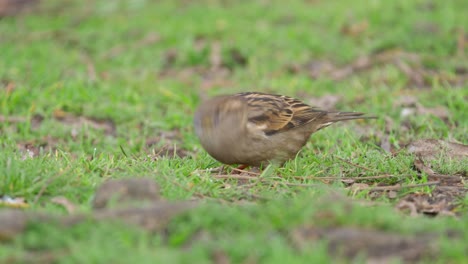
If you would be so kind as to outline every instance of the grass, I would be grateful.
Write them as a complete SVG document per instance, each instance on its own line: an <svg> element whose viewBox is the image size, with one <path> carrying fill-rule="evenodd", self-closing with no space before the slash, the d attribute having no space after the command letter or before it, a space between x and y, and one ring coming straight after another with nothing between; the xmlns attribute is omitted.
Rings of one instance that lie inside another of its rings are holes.
<svg viewBox="0 0 468 264"><path fill-rule="evenodd" d="M378 206L351 205L330 198L330 192L341 192L349 199L371 199L369 190L348 192L341 181L317 181L315 177L358 177L391 174L397 177L363 181L368 185L419 184L428 181L426 177L419 177L413 166L414 157L403 150L404 145L416 139L429 138L457 141L468 145L468 91L466 81L457 84L448 80L457 79L466 59L457 46L457 33L468 25L465 1L453 0L442 3L426 1L354 1L352 5L343 1L292 1L286 5L280 1L203 1L199 3L176 1L73 1L63 2L48 0L33 13L0 19L0 51L0 117L21 117L25 122L0 122L0 194L25 198L31 206L26 210L65 214L62 206L51 203L52 197L63 196L78 206L81 211L90 211L94 192L101 183L110 178L150 176L160 185L163 197L174 201L204 197L200 207L171 221L164 233L151 233L117 223L83 223L67 229L40 223L32 223L24 233L0 246L0 259L27 262L36 257L47 263L52 261L76 263L126 263L133 261L140 263L204 263L223 256L236 263L247 261L263 263L304 262L332 262L325 241L314 242L301 252L291 245L289 233L299 226L368 228L402 234L457 232L456 240L443 235L437 239L438 253L430 262L464 262L467 237L466 197L459 197L458 217L410 218L392 208L405 195L417 193L430 194L433 186L398 190L396 199L384 195L374 199ZM238 185L235 179L221 180L203 170L221 165L203 151L193 132L192 115L202 96L253 90L286 94L307 100L329 94L342 96L335 108L370 113L381 117L376 120L335 125L314 135L297 158L262 175L259 180L249 181L249 187ZM361 56L371 56L383 50L399 50L419 56L421 63L408 65L434 71L425 76L425 87L419 87L393 63L373 65L370 69L356 72L339 82L325 75L311 79L301 65L322 60L344 68ZM444 120L433 115L415 114L406 119L401 116L400 98L410 96L426 108L442 106L451 114ZM57 118L61 113L113 121L116 127L112 134L96 127L94 122L64 122ZM441 161L434 164L434 170L446 174L467 173L466 163ZM220 70L209 71L213 63L213 43L220 43L222 61L231 71L226 75ZM189 153L185 158L174 155L160 156L152 154L165 146L174 146ZM388 136L391 145L402 152L394 156L387 153L378 146L383 135ZM355 25L364 21L368 26L354 35L341 33L344 25ZM244 67L232 54L234 49L249 61ZM30 146L39 152L29 159L24 146ZM287 70L290 65L299 65L303 70L296 73ZM29 119L38 116L44 118L38 127ZM167 58L171 51L175 53L175 62ZM146 143L151 139L157 139L151 148Z"/></svg>

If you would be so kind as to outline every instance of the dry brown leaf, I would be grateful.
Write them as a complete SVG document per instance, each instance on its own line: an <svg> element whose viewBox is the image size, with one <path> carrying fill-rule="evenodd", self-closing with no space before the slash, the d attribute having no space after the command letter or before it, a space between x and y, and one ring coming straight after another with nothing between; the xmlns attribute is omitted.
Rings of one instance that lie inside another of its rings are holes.
<svg viewBox="0 0 468 264"><path fill-rule="evenodd" d="M450 195L446 195L435 197L429 195L425 193L414 193L408 195L401 200L395 207L400 210L410 209L411 215L415 215L414 211L419 214L437 215L443 213L443 215L455 215L452 211L453 208L455 208L454 201L454 197Z"/></svg>
<svg viewBox="0 0 468 264"><path fill-rule="evenodd" d="M220 69L223 66L222 51L220 42L216 41L211 44L210 55L210 65L212 70Z"/></svg>
<svg viewBox="0 0 468 264"><path fill-rule="evenodd" d="M350 36L355 37L362 34L363 33L368 29L369 25L368 21L367 20L363 20L363 21L351 23L344 24L341 28L341 32L342 34Z"/></svg>
<svg viewBox="0 0 468 264"><path fill-rule="evenodd" d="M7 96L9 95L15 90L16 86L14 82L8 81L7 83L6 81L5 90Z"/></svg>
<svg viewBox="0 0 468 264"><path fill-rule="evenodd" d="M385 135L381 137L380 147L386 152L389 153L393 153L393 150L392 145L389 140L389 136L387 135Z"/></svg>
<svg viewBox="0 0 468 264"><path fill-rule="evenodd" d="M51 202L62 206L63 206L69 214L72 214L76 212L77 210L77 206L65 197L62 196L52 197Z"/></svg>
<svg viewBox="0 0 468 264"><path fill-rule="evenodd" d="M356 192L362 190L369 189L369 185L364 183L355 183L353 184L349 187L348 188L352 191Z"/></svg>
<svg viewBox="0 0 468 264"><path fill-rule="evenodd" d="M434 176L435 174L435 173L430 167L425 165L423 161L420 157L417 157L414 161L414 165L416 169L418 169L420 172L425 173L430 176Z"/></svg>
<svg viewBox="0 0 468 264"><path fill-rule="evenodd" d="M152 160L157 160L163 157L172 158L183 158L191 155L191 152L183 148L178 147L178 144L174 144L170 145L167 144L161 147L155 148L154 148L149 156Z"/></svg>
<svg viewBox="0 0 468 264"><path fill-rule="evenodd" d="M180 131L175 129L170 131L161 131L158 136L151 137L146 139L146 147L149 151L149 157L156 160L162 157L167 157L169 158L174 157L182 158L191 155L190 151L181 147L182 137Z"/></svg>
<svg viewBox="0 0 468 264"><path fill-rule="evenodd" d="M387 197L390 199L394 199L398 197L398 193L395 191L392 190L387 192Z"/></svg>
<svg viewBox="0 0 468 264"><path fill-rule="evenodd" d="M59 140L50 136L48 136L41 139L23 142L17 142L17 147L21 154L22 152L22 159L25 160L31 158L37 157L42 153L40 152L50 153L51 151L55 151L58 144L59 144Z"/></svg>
<svg viewBox="0 0 468 264"><path fill-rule="evenodd" d="M236 48L233 48L229 50L229 54L231 58L232 61L237 65L243 66L247 65L248 61L248 59L240 50Z"/></svg>
<svg viewBox="0 0 468 264"><path fill-rule="evenodd" d="M164 69L168 69L173 67L176 62L179 55L176 49L170 49L166 51L163 56L163 64L162 68Z"/></svg>
<svg viewBox="0 0 468 264"><path fill-rule="evenodd" d="M215 250L212 254L213 263L216 264L227 264L231 263L231 262L227 254L222 250Z"/></svg>
<svg viewBox="0 0 468 264"><path fill-rule="evenodd" d="M461 29L458 29L457 40L457 55L460 56L464 56L466 50L468 46L468 37L465 33L462 27Z"/></svg>
<svg viewBox="0 0 468 264"><path fill-rule="evenodd" d="M418 216L418 211L416 207L415 203L404 200L402 200L394 207L400 211L404 211L409 210L409 214L411 217L415 217Z"/></svg>

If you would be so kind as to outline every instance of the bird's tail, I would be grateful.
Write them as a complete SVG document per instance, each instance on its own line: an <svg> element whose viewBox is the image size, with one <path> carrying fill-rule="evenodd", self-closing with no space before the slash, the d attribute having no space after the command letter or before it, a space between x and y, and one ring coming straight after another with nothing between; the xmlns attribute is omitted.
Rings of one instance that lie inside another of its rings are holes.
<svg viewBox="0 0 468 264"><path fill-rule="evenodd" d="M378 117L374 116L365 116L365 113L357 112L330 112L327 114L327 118L328 118L330 122L336 122L349 120L360 119L375 119Z"/></svg>
<svg viewBox="0 0 468 264"><path fill-rule="evenodd" d="M332 124L337 122L350 120L361 119L375 119L378 117L374 116L365 116L364 117L365 113L357 112L327 112L323 120L320 125L317 126L316 130L319 130L323 128L327 127Z"/></svg>

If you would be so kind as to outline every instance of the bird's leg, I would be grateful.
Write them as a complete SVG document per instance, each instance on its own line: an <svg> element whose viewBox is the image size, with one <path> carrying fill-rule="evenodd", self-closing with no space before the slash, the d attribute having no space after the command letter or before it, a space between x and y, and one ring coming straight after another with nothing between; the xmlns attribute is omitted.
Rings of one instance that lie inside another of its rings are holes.
<svg viewBox="0 0 468 264"><path fill-rule="evenodd" d="M243 170L248 167L250 166L243 164L242 164L240 165L235 169L239 170Z"/></svg>
<svg viewBox="0 0 468 264"><path fill-rule="evenodd" d="M231 173L232 174L240 174L246 171L243 170L249 166L247 165L240 165L235 168L232 168Z"/></svg>

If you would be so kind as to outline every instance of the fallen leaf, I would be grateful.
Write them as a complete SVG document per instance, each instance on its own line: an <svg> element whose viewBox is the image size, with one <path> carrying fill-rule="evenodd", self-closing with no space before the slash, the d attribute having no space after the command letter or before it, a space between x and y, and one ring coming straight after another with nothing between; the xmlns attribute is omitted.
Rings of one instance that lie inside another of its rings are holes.
<svg viewBox="0 0 468 264"><path fill-rule="evenodd" d="M231 48L229 51L229 54L231 59L234 63L236 65L244 66L248 64L248 59L239 49L235 48Z"/></svg>
<svg viewBox="0 0 468 264"><path fill-rule="evenodd" d="M16 86L14 82L8 81L7 80L5 87L5 91L7 96L9 95L15 90Z"/></svg>
<svg viewBox="0 0 468 264"><path fill-rule="evenodd" d="M164 69L168 69L172 67L173 67L176 62L178 57L178 53L176 49L170 49L166 51L163 56L163 64L162 68Z"/></svg>
<svg viewBox="0 0 468 264"><path fill-rule="evenodd" d="M222 68L223 64L222 54L221 43L216 41L211 44L210 55L210 63L211 69L215 70L218 69Z"/></svg>
<svg viewBox="0 0 468 264"><path fill-rule="evenodd" d="M466 35L463 29L464 28L459 28L457 32L457 55L461 57L463 57L465 53L465 51L468 46L468 35Z"/></svg>
<svg viewBox="0 0 468 264"><path fill-rule="evenodd" d="M410 213L413 217L417 212L417 214L436 215L440 214L447 215L455 215L452 211L455 207L454 201L457 197L452 195L448 193L435 197L430 195L426 193L413 193L408 195L402 199L397 203L396 208L400 210L410 209Z"/></svg>
<svg viewBox="0 0 468 264"><path fill-rule="evenodd" d="M52 197L51 202L62 206L63 206L69 214L71 214L77 211L77 206L70 201L66 198L62 196Z"/></svg>
<svg viewBox="0 0 468 264"><path fill-rule="evenodd" d="M389 153L393 153L392 146L389 140L389 136L388 135L384 135L386 136L381 137L380 147L386 152Z"/></svg>
<svg viewBox="0 0 468 264"><path fill-rule="evenodd" d="M350 36L355 37L363 33L368 29L369 25L368 21L367 20L363 20L363 21L351 23L344 24L341 28L341 30L340 30L342 34Z"/></svg>
<svg viewBox="0 0 468 264"><path fill-rule="evenodd" d="M418 211L416 207L415 203L404 200L402 200L398 202L398 204L394 207L400 211L402 211L409 210L409 214L411 217L415 217L418 216Z"/></svg>
<svg viewBox="0 0 468 264"><path fill-rule="evenodd" d="M392 190L387 192L387 197L390 199L394 199L398 197L398 193L395 191Z"/></svg>
<svg viewBox="0 0 468 264"><path fill-rule="evenodd" d="M231 263L231 262L227 254L222 250L214 250L212 253L212 259L214 264L227 264Z"/></svg>
<svg viewBox="0 0 468 264"><path fill-rule="evenodd" d="M59 140L50 136L46 136L45 138L39 139L23 142L17 142L17 148L22 155L22 159L24 160L37 157L43 152L45 153L49 153L56 150L58 143L59 145Z"/></svg>
<svg viewBox="0 0 468 264"><path fill-rule="evenodd" d="M351 191L356 192L362 190L369 189L369 185L364 183L355 183L353 184L349 187L348 187Z"/></svg>
<svg viewBox="0 0 468 264"><path fill-rule="evenodd" d="M190 156L191 153L187 150L183 148L179 148L177 144L167 145L167 144L163 146L158 148L154 148L150 156L151 159L156 160L162 157L175 158L183 158L189 156Z"/></svg>
<svg viewBox="0 0 468 264"><path fill-rule="evenodd" d="M414 164L415 168L417 168L420 172L425 173L430 176L434 176L436 174L430 167L425 165L423 161L420 157L419 157L414 160Z"/></svg>

